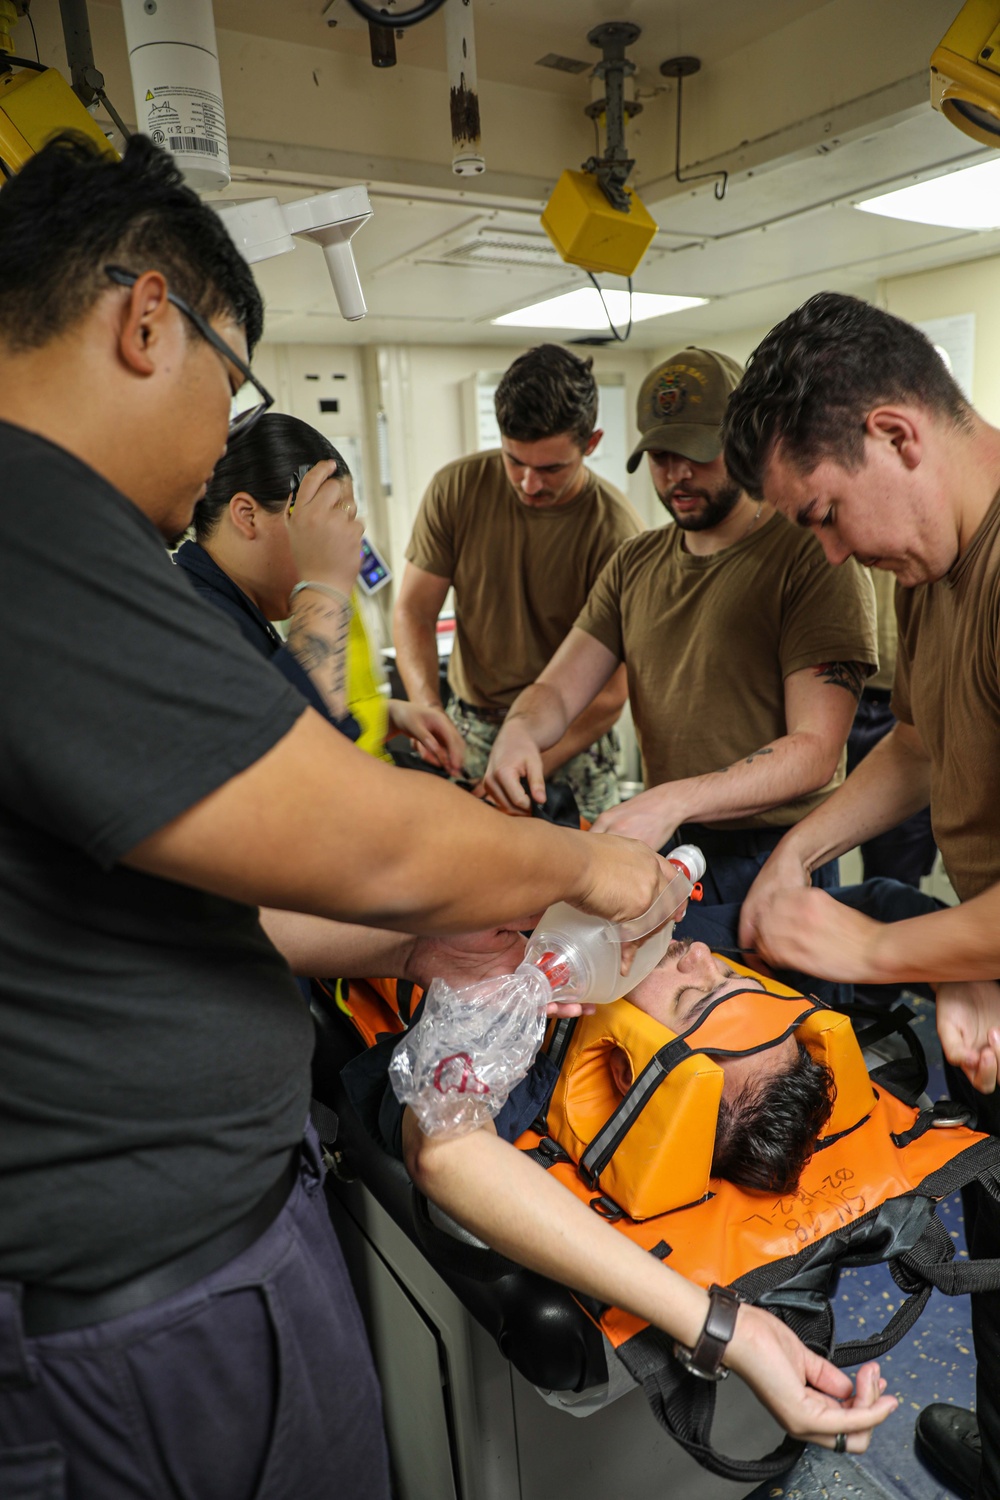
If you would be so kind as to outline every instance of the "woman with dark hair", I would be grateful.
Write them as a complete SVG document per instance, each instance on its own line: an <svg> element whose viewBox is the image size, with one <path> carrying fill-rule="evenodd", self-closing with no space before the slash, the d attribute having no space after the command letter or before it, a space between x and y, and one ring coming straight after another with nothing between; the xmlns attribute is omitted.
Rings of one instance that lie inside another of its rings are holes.
<svg viewBox="0 0 1000 1500"><path fill-rule="evenodd" d="M384 698L355 592L362 534L349 468L338 450L309 424L289 415L268 412L221 460L194 515L195 540L182 544L174 560L189 576L197 592L229 616L252 646L268 657L320 712L365 750L387 758L383 743L388 733L405 734L436 763L457 774L460 770L443 713ZM289 619L287 639L283 641L272 622Z"/></svg>

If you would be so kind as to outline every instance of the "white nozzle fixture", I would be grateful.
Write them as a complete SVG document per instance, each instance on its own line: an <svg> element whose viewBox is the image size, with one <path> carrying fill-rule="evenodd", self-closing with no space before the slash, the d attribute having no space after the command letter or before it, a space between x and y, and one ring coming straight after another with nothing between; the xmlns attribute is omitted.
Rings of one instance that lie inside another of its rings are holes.
<svg viewBox="0 0 1000 1500"><path fill-rule="evenodd" d="M294 245L278 200L274 197L256 200L218 202L212 205L221 217L230 235L246 261L251 264L294 250Z"/></svg>
<svg viewBox="0 0 1000 1500"><path fill-rule="evenodd" d="M353 321L365 317L367 310L350 243L354 235L373 215L367 191L363 186L351 186L284 205L282 211L289 232L298 237L312 240L322 247L341 313L345 319Z"/></svg>
<svg viewBox="0 0 1000 1500"><path fill-rule="evenodd" d="M282 205L274 198L244 201L219 202L214 204L230 235L246 260L251 264L295 249L292 236L312 240L322 247L341 314L350 321L364 318L367 310L351 248L352 236L371 218L372 210L367 191L363 186L351 186Z"/></svg>
<svg viewBox="0 0 1000 1500"><path fill-rule="evenodd" d="M672 916L687 897L690 890L704 875L706 868L705 856L700 849L692 845L679 845L665 856L667 863L674 865L680 873L671 880L651 907L642 915L625 923L617 924L616 930L619 941L637 941L646 936ZM682 897L677 893L685 890L685 884L687 889Z"/></svg>

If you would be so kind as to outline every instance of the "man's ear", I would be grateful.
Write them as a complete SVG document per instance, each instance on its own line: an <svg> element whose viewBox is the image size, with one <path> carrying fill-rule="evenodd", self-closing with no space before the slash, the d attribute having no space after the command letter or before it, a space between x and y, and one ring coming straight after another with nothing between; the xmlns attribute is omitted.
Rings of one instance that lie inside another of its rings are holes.
<svg viewBox="0 0 1000 1500"><path fill-rule="evenodd" d="M902 407L880 406L869 412L865 424L866 435L874 442L891 445L907 469L915 469L923 459L923 436L919 423L910 411Z"/></svg>
<svg viewBox="0 0 1000 1500"><path fill-rule="evenodd" d="M228 507L230 518L235 529L246 541L253 541L259 538L259 532L257 526L258 504L248 492L239 491L231 497Z"/></svg>
<svg viewBox="0 0 1000 1500"><path fill-rule="evenodd" d="M604 433L602 429L595 429L583 450L583 457L589 456L597 447L603 437Z"/></svg>
<svg viewBox="0 0 1000 1500"><path fill-rule="evenodd" d="M117 334L119 352L125 364L138 375L149 376L155 373L158 366L158 345L162 343L171 310L167 295L167 282L159 271L144 272L129 290L127 300L122 302Z"/></svg>

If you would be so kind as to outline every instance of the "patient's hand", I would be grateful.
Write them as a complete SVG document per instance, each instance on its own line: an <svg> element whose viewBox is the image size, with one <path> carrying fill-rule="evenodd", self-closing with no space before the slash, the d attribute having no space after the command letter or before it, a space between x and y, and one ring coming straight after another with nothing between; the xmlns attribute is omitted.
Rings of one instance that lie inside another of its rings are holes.
<svg viewBox="0 0 1000 1500"><path fill-rule="evenodd" d="M742 1376L781 1424L792 1436L832 1449L839 1433L847 1435L846 1452L863 1453L870 1443L872 1429L893 1412L898 1404L896 1397L884 1394L885 1385L876 1362L860 1366L854 1385L848 1375L802 1344L789 1328L767 1312L744 1304L740 1309L735 1332L724 1362Z"/></svg>
<svg viewBox="0 0 1000 1500"><path fill-rule="evenodd" d="M989 1094L995 1092L1000 1062L1000 983L986 980L942 983L936 987L937 1007L937 1027L944 1054L948 1061L961 1070L980 1093Z"/></svg>
<svg viewBox="0 0 1000 1500"><path fill-rule="evenodd" d="M796 969L816 977L845 982L881 982L882 976L875 970L874 951L882 925L843 904L818 888L809 886L799 889L779 889L751 919L755 935L754 947L770 964Z"/></svg>

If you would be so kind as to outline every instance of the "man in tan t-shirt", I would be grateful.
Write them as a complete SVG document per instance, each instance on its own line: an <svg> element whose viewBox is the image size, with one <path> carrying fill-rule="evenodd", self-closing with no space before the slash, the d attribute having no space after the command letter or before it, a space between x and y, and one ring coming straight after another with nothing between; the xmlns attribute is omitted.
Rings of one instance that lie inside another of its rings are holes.
<svg viewBox="0 0 1000 1500"><path fill-rule="evenodd" d="M398 668L410 700L428 709L441 709L436 623L450 587L455 589L456 639L448 670L453 697L439 721L449 747L448 770L479 782L496 735L513 700L542 670L565 637L602 568L621 543L642 528L624 495L588 470L583 459L597 447L597 389L590 364L557 345L541 345L517 359L502 377L495 398L502 448L458 460L436 474L420 504L393 620ZM616 723L626 699L625 673L619 671L546 752L544 777L571 788L581 813L591 820L618 801Z"/></svg>
<svg viewBox="0 0 1000 1500"><path fill-rule="evenodd" d="M605 568L567 640L534 685L519 698L497 740L485 782L492 796L513 811L528 808L521 777L538 797L540 753L625 662L632 710L645 766L647 790L598 819L597 830L625 831L659 849L694 841L707 853L707 899L738 904L783 831L819 803L843 777L844 747L862 684L877 662L873 592L868 576L855 563L832 575L816 542L786 527L767 504L753 501L730 479L721 456L721 423L727 399L743 373L734 360L709 350L687 348L650 372L639 393L638 422L642 436L628 463L633 470L646 453L657 492L676 524L642 534L625 544ZM817 877L835 884L836 867Z"/></svg>
<svg viewBox="0 0 1000 1500"><path fill-rule="evenodd" d="M954 981L937 984L937 1025L946 1059L948 1092L969 1105L980 1130L1000 1131L1000 986L1000 823L1000 431L974 412L931 343L913 326L855 298L824 292L787 317L759 346L727 412L726 460L750 493L766 496L788 519L815 533L832 565L853 557L895 575L898 649L892 704L897 723L823 807L795 826L778 847L744 904L740 938L783 964L807 960L812 973L867 983ZM898 919L884 926L806 886L813 865L889 828L929 800L936 840L961 904L947 910L908 886L896 887ZM959 1491L986 1500L1000 1498L1000 1295L971 1298L977 1362L977 1415L949 1405L928 1406L917 1420L917 1446ZM1000 1256L1000 1205L980 1190L965 1207L971 1255Z"/></svg>
<svg viewBox="0 0 1000 1500"><path fill-rule="evenodd" d="M870 570L874 587L878 622L879 671L865 684L847 743L847 770L848 776L883 737L889 733L895 722L891 704L897 652L897 627L895 609L895 581L892 574L880 569ZM932 870L937 852L932 829L929 807L924 806L893 828L864 841L860 846L864 879L885 877L917 887Z"/></svg>

